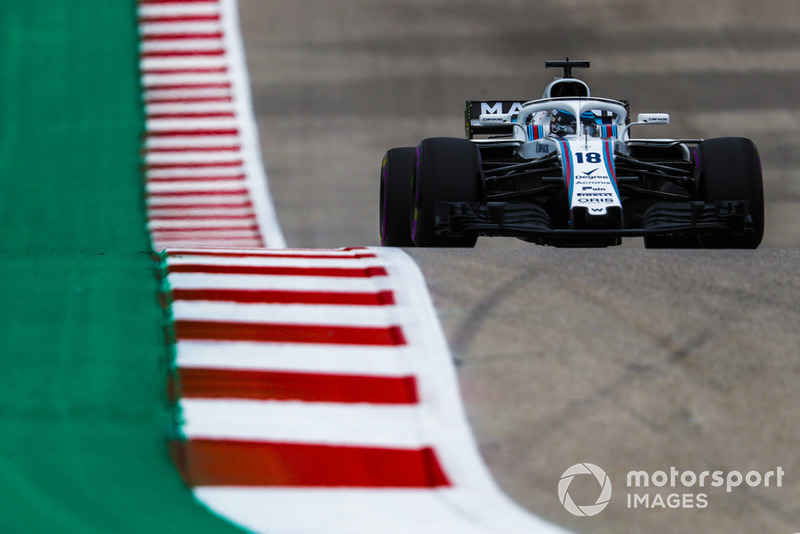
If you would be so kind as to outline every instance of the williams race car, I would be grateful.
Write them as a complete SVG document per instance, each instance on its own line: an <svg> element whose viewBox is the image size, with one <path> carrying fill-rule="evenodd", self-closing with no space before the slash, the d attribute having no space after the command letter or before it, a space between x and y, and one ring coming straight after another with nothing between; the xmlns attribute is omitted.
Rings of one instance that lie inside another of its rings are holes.
<svg viewBox="0 0 800 534"><path fill-rule="evenodd" d="M642 139L630 137L632 126L669 124L669 114L643 113L632 123L627 101L593 97L586 82L571 76L574 68L589 68L589 61L545 61L546 68L562 68L564 74L547 85L542 99L529 101L467 101L466 106L466 138L428 138L415 147L393 148L386 153L381 166L380 205L381 243L386 246L473 247L479 236L511 236L540 245L598 247L620 245L623 237L642 237L647 248L756 248L761 243L764 226L763 186L760 159L754 143L746 138L684 139Z"/></svg>

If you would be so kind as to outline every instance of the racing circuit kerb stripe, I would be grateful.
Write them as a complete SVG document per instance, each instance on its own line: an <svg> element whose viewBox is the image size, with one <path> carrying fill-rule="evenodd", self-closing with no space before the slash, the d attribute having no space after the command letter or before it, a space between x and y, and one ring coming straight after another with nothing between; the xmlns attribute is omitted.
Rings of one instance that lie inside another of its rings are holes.
<svg viewBox="0 0 800 534"><path fill-rule="evenodd" d="M139 2L142 74L147 121L144 152L149 229L162 266L164 299L168 304L175 350L168 388L178 414L169 450L178 469L199 500L216 513L254 532L360 533L425 531L469 533L496 532L554 533L564 532L516 508L496 489L478 455L461 408L451 359L419 270L406 254L394 249L285 250L269 196L250 103L234 0L143 0Z"/></svg>
<svg viewBox="0 0 800 534"><path fill-rule="evenodd" d="M221 369L181 368L176 377L176 385L170 390L184 398L208 398L293 400L309 402L369 403L378 404L416 404L418 400L416 381L413 376L399 377L344 375L332 375L320 373L299 373Z"/></svg>
<svg viewBox="0 0 800 534"><path fill-rule="evenodd" d="M217 0L141 0L139 4L140 60L146 120L146 135L143 149L149 225L156 249L178 244L282 247L284 243L265 186L266 182L250 105L249 91L239 41L227 34L237 34L235 16L223 17L224 5Z"/></svg>
<svg viewBox="0 0 800 534"><path fill-rule="evenodd" d="M364 249L304 252L279 251L211 250L167 251L164 257L166 278L170 288L177 355L172 388L183 414L185 442L172 444L173 455L187 482L194 486L431 488L451 485L433 447L434 439L417 438L396 442L367 430L362 438L346 433L337 438L338 428L319 432L304 430L292 415L320 406L329 413L368 425L372 419L363 406L408 406L395 423L391 412L379 412L382 424L415 432L406 417L422 408L417 376L403 359L418 349L408 347L404 323L411 317L397 309L395 290L386 288L387 268L379 256ZM334 361L334 346L348 351L366 347L371 351L360 359L360 371L334 372L335 362L312 373L301 368L308 347L324 345ZM350 288L349 293L374 296L368 304L301 303L305 311L325 310L328 324L302 322L306 313L296 307L323 281L334 295L346 293L336 288ZM244 427L235 424L216 429L213 414L191 409L192 401L214 403L231 420L246 423ZM263 430L247 428L260 422L245 415L255 401L270 411ZM294 279L278 303L269 289L251 289L256 281L263 286L282 287L288 277ZM203 366L192 360L199 348L213 356L213 364ZM380 371L373 365L376 358L395 362L396 372ZM246 368L225 352L257 360L260 368ZM246 299L223 300L227 294L235 297L243 291L255 291ZM237 319L237 311L248 312L247 318ZM221 301L231 313L214 307ZM353 309L362 316L347 317ZM181 299L187 291L191 299Z"/></svg>
<svg viewBox="0 0 800 534"><path fill-rule="evenodd" d="M285 487L364 488L426 488L448 486L449 482L441 469L432 449L427 447L417 450L255 442L208 439L197 439L189 442L181 453L186 461L178 464L185 478L193 486Z"/></svg>

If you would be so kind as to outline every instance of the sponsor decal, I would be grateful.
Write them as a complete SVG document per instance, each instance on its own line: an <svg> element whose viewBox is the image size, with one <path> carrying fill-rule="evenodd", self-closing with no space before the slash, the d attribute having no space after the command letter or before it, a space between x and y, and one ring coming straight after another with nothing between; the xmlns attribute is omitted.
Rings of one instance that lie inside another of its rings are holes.
<svg viewBox="0 0 800 534"><path fill-rule="evenodd" d="M502 103L499 102L492 104L488 102L481 102L481 115L498 114L503 114Z"/></svg>
<svg viewBox="0 0 800 534"><path fill-rule="evenodd" d="M587 212L592 216L606 215L608 207L622 207L613 166L613 155L610 142L598 139L565 140L559 142L562 153L562 161L568 188L568 196L571 208L577 206L595 206Z"/></svg>
<svg viewBox="0 0 800 534"><path fill-rule="evenodd" d="M614 199L612 198L578 198L578 202L582 204L587 204L591 203L598 204L606 204L611 205L615 204Z"/></svg>
<svg viewBox="0 0 800 534"><path fill-rule="evenodd" d="M481 106L480 114L485 115L517 113L522 109L523 102L513 101L486 101L484 102L480 102Z"/></svg>

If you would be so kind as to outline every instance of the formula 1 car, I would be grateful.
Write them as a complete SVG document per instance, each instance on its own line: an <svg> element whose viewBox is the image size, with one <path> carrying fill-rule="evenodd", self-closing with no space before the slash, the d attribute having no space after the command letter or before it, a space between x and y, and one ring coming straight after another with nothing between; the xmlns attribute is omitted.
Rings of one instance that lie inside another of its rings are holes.
<svg viewBox="0 0 800 534"><path fill-rule="evenodd" d="M642 237L647 248L758 248L764 229L763 185L759 154L753 142L745 138L685 139L632 139L631 128L636 125L669 124L669 114L643 113L632 123L627 101L593 97L586 82L571 76L574 68L589 68L589 61L567 61L545 61L545 68L563 68L563 75L547 85L542 99L529 101L467 101L466 106L466 138L428 138L415 147L393 148L386 153L381 166L380 201L381 243L386 246L472 247L479 236L508 236L543 245L593 247L620 245L623 237Z"/></svg>

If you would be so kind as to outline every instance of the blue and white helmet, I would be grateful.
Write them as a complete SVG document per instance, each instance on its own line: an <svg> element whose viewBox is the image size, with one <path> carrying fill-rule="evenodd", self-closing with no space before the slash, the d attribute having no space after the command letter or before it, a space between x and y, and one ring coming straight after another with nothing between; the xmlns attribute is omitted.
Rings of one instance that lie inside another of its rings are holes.
<svg viewBox="0 0 800 534"><path fill-rule="evenodd" d="M571 112L559 109L552 114L550 122L550 132L559 136L571 135L577 133L577 122L574 115ZM598 119L595 114L588 110L581 115L581 121L584 126L585 132L590 136L597 136Z"/></svg>
<svg viewBox="0 0 800 534"><path fill-rule="evenodd" d="M571 113L567 111L558 109L551 115L550 124L550 132L560 137L575 134L577 130L576 127L577 126L575 116Z"/></svg>

